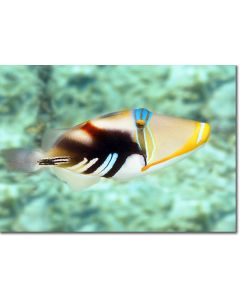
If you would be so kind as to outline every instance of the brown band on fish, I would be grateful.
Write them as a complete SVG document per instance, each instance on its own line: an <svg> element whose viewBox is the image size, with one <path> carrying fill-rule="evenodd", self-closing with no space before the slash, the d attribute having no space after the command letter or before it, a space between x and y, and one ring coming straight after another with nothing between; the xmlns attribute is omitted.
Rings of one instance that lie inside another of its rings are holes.
<svg viewBox="0 0 240 300"><path fill-rule="evenodd" d="M89 144L90 143L84 143L84 140L71 139L71 136L67 136L62 139L55 145L58 155L63 155L71 157L71 165L77 164L85 158L87 158L89 162L93 159L98 158L96 162L86 170L82 174L91 174L97 170L104 162L106 160L110 153L115 153L118 155L117 158L109 171L102 176L108 178L114 176L118 172L125 162L130 155L135 154L143 155L142 151L137 143L133 141L131 135L127 132L120 131L116 130L110 130L99 128L94 125L90 122L86 122L81 128L77 128L74 130L86 131L91 137L93 142Z"/></svg>

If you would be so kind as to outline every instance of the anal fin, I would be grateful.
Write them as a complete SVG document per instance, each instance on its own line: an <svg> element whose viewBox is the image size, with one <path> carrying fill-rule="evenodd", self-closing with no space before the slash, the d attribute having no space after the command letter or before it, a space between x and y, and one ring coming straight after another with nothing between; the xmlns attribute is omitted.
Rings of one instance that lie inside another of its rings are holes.
<svg viewBox="0 0 240 300"><path fill-rule="evenodd" d="M84 175L80 174L67 170L63 168L57 167L53 167L52 170L53 173L59 178L67 183L71 188L75 190L79 190L87 188L97 183L101 178L97 176L88 175Z"/></svg>

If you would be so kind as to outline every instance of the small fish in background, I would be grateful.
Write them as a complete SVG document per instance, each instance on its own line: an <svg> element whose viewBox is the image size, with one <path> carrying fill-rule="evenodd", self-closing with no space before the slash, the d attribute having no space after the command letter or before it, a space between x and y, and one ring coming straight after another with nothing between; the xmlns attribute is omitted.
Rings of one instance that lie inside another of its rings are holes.
<svg viewBox="0 0 240 300"><path fill-rule="evenodd" d="M66 182L75 189L82 189L90 186L96 183L103 178L112 178L120 181L151 173L158 170L183 158L197 149L208 141L210 133L210 125L206 123L161 115L151 112L144 108L135 109L108 114L86 122L69 129L61 130L51 130L46 133L43 138L41 150L12 149L7 149L2 151L4 157L10 168L17 171L32 172L45 168L50 168L56 176Z"/></svg>

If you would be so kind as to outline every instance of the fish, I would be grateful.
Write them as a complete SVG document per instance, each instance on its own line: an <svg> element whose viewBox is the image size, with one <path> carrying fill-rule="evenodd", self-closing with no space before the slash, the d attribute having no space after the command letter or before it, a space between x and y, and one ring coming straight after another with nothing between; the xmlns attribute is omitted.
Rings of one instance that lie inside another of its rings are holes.
<svg viewBox="0 0 240 300"><path fill-rule="evenodd" d="M204 145L209 139L211 130L209 123L163 115L153 112L145 108L137 108L130 110L125 110L108 114L92 119L68 129L49 130L44 134L42 142L42 148L30 150L22 148L10 149L6 149L2 151L3 156L9 168L16 171L31 172L35 172L44 168L48 168L58 177L67 183L75 190L80 190L91 186L103 179L113 179L119 181L126 181L142 175L146 175L159 170L187 156Z"/></svg>

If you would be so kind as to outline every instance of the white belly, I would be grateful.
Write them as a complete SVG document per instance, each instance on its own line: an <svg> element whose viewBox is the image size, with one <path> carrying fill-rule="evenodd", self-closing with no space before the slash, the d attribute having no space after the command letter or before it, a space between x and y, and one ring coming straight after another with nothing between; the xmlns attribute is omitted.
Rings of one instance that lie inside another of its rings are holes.
<svg viewBox="0 0 240 300"><path fill-rule="evenodd" d="M124 180L128 179L141 175L143 175L143 173L141 170L144 165L145 165L144 160L144 158L140 155L136 154L132 154L134 155L129 156L121 168L113 177L115 179L120 180Z"/></svg>
<svg viewBox="0 0 240 300"><path fill-rule="evenodd" d="M168 166L184 158L196 150L194 150L164 162L154 165L145 171L141 171L144 166L145 166L144 159L142 156L135 154L128 157L126 161L122 167L113 177L115 179L120 180L124 180L136 177L141 175L145 175L156 172L163 168Z"/></svg>

